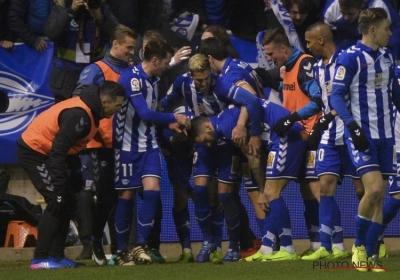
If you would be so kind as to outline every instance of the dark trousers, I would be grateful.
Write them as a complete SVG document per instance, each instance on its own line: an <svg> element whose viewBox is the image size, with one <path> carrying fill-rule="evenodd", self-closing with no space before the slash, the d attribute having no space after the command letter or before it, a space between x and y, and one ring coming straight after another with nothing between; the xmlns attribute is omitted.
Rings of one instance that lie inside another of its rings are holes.
<svg viewBox="0 0 400 280"><path fill-rule="evenodd" d="M49 257L64 257L65 242L68 233L70 217L72 217L75 207L75 196L80 187L81 178L76 170L79 170L80 162L78 156L67 156L67 169L66 171L69 175L68 181L65 187L67 192L65 200L66 204L65 214L59 217L55 217L48 212L47 206L41 217L38 228L38 237L34 254L34 259L45 259ZM18 147L18 159L20 164L37 190L44 198L47 204L54 198L54 188L51 183L49 160L47 156L38 153L30 149Z"/></svg>
<svg viewBox="0 0 400 280"><path fill-rule="evenodd" d="M113 238L115 231L115 223L113 218L113 214L117 201L117 192L114 187L114 167L113 150L106 148L100 148L98 149L89 149L80 155L82 166L82 173L85 189L80 191L77 202L77 210L76 217L78 224L80 238L82 243L89 242L92 236L97 240L102 240L105 225L108 220L111 239L111 244L114 245ZM96 195L96 201L94 204L93 196Z"/></svg>

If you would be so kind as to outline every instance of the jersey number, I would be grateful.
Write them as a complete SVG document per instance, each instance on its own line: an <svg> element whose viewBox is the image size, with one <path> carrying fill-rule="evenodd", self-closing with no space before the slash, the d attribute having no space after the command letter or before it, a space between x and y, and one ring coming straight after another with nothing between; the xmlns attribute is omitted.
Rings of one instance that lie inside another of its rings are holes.
<svg viewBox="0 0 400 280"><path fill-rule="evenodd" d="M131 163L127 164L122 164L123 172L123 177L132 177L133 175L133 164Z"/></svg>
<svg viewBox="0 0 400 280"><path fill-rule="evenodd" d="M323 161L324 157L324 149L319 149L318 152L318 161L321 161L319 162Z"/></svg>

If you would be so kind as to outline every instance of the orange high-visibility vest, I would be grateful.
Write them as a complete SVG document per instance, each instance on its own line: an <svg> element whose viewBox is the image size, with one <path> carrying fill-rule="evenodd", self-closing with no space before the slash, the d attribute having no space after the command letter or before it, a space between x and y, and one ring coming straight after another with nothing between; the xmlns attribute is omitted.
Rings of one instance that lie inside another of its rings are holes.
<svg viewBox="0 0 400 280"><path fill-rule="evenodd" d="M112 148L112 130L113 116L110 118L105 118L101 119L99 125L98 132L91 141L87 144L87 148ZM98 61L94 63L102 70L104 76L104 80L115 81L113 82L118 82L120 75L113 70L109 65L102 61Z"/></svg>
<svg viewBox="0 0 400 280"><path fill-rule="evenodd" d="M84 149L91 138L95 135L97 131L91 110L79 97L74 97L56 104L36 117L21 136L23 140L29 147L38 152L45 155L49 155L55 137L59 130L58 119L61 112L66 109L79 107L85 110L89 115L91 122L91 130L87 136L77 141L73 147L68 152L68 154L75 154Z"/></svg>
<svg viewBox="0 0 400 280"><path fill-rule="evenodd" d="M304 107L311 100L309 96L301 89L298 83L298 73L303 70L300 68L300 64L303 59L311 56L304 54L299 57L294 66L290 71L286 71L283 81L282 91L283 93L283 106L287 109L292 113ZM305 120L298 121L305 129L309 134L312 129L314 124L318 119L321 115L321 112Z"/></svg>

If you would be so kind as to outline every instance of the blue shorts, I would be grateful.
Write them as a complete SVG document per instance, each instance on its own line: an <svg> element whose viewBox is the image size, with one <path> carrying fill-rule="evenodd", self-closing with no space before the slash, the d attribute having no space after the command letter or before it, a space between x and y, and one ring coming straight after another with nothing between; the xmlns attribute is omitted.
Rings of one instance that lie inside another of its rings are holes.
<svg viewBox="0 0 400 280"><path fill-rule="evenodd" d="M395 194L400 193L400 153L397 153L397 175L395 176L390 176L388 181L389 183L389 194Z"/></svg>
<svg viewBox="0 0 400 280"><path fill-rule="evenodd" d="M195 144L195 152L193 158L193 178L200 177L214 177L217 173L218 181L228 183L240 183L240 150L229 142L217 142L219 143L210 147L200 144Z"/></svg>
<svg viewBox="0 0 400 280"><path fill-rule="evenodd" d="M119 190L138 188L142 187L142 179L145 177L154 177L161 178L161 156L160 149L156 148L146 152L140 153L137 152L135 153L124 151L115 152L115 188Z"/></svg>
<svg viewBox="0 0 400 280"><path fill-rule="evenodd" d="M301 170L303 160L307 142L302 140L301 135L298 133L290 135L290 137L286 136L281 138L275 138L269 145L268 149L270 152L268 153L267 162L266 175L267 179L277 179L282 178L293 179L297 179Z"/></svg>
<svg viewBox="0 0 400 280"><path fill-rule="evenodd" d="M359 179L359 177L354 166L352 162L346 146L345 145L323 144L319 144L317 152L316 163L316 167L318 176L327 175L332 175L337 176L340 183L345 175L353 178Z"/></svg>
<svg viewBox="0 0 400 280"><path fill-rule="evenodd" d="M381 140L377 139L369 139L369 150L362 152L355 150L352 140L346 137L346 144L348 148L350 157L356 169L359 176L361 177L365 174L372 171L380 171L384 179L387 179L388 176L396 175L396 171L397 159L395 152L395 143L394 138L385 139Z"/></svg>

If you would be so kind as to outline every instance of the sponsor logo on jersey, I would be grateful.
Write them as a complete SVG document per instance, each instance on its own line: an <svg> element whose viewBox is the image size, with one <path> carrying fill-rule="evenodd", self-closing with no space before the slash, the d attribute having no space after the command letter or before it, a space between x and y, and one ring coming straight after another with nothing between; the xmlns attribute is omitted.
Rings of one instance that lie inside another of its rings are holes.
<svg viewBox="0 0 400 280"><path fill-rule="evenodd" d="M295 91L296 89L296 84L294 81L293 83L287 84L283 84L283 90Z"/></svg>

